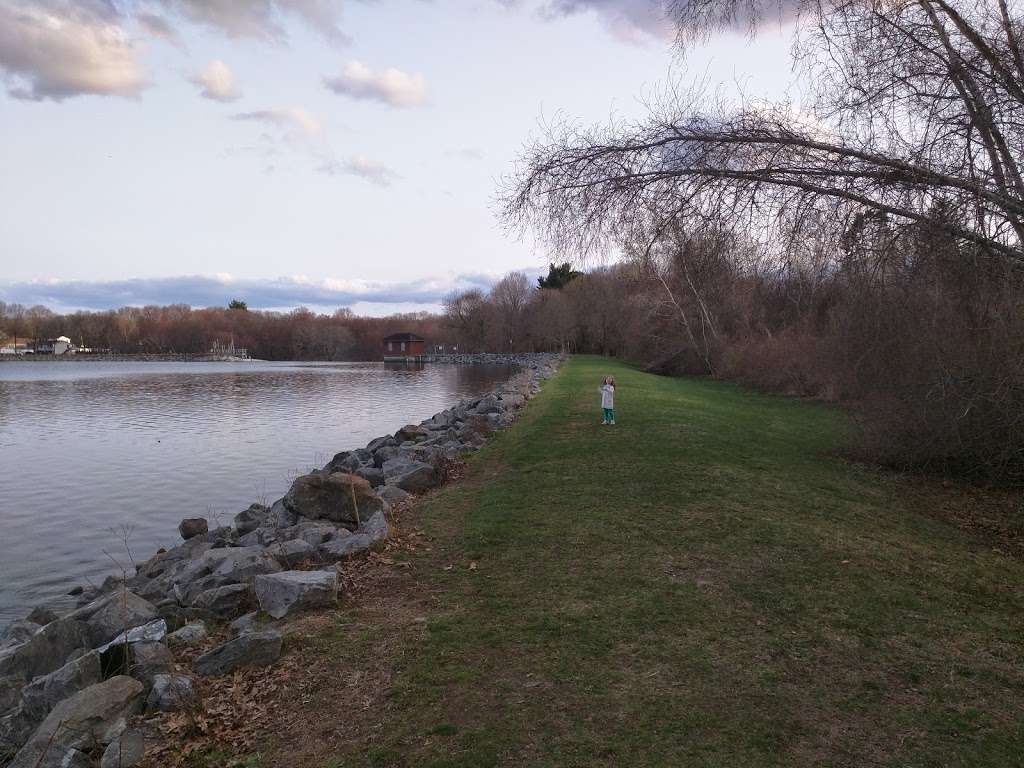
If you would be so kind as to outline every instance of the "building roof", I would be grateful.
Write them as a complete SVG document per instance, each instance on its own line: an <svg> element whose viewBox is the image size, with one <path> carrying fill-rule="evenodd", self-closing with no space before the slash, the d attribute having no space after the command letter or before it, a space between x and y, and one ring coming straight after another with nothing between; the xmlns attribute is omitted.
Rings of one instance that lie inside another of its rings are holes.
<svg viewBox="0 0 1024 768"><path fill-rule="evenodd" d="M61 336L56 339L53 341L60 342L64 342L69 344L71 343L71 339L65 336Z"/></svg>
<svg viewBox="0 0 1024 768"><path fill-rule="evenodd" d="M411 333L395 333L384 338L383 341L388 342L420 342L424 341L424 338Z"/></svg>

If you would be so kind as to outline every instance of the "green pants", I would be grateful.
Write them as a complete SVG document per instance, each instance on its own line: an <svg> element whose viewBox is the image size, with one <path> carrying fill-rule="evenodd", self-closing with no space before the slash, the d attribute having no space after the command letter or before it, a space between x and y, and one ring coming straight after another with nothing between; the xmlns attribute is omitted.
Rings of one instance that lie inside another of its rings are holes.
<svg viewBox="0 0 1024 768"><path fill-rule="evenodd" d="M604 416L604 421L615 421L615 416L614 409L610 408L603 408Z"/></svg>

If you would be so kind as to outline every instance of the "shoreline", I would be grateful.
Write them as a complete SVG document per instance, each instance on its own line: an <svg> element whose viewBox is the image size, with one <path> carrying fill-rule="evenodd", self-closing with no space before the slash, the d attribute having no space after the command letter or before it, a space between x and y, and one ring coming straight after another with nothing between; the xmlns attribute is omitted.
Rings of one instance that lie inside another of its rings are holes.
<svg viewBox="0 0 1024 768"><path fill-rule="evenodd" d="M181 640L181 632L206 634L205 623L248 619L248 625L259 626L258 616L282 619L295 610L334 604L339 564L389 538L387 514L392 506L443 484L461 457L484 446L495 432L510 425L521 408L559 368L563 360L557 353L448 355L442 364L506 364L521 369L483 396L467 398L422 421L370 441L366 447L338 452L324 468L296 478L287 494L270 505L254 504L234 517L234 524L212 529L205 518L184 519L178 527L184 541L170 550L161 550L122 578L108 577L99 588L74 587L65 600L36 607L24 620L14 622L0 634L0 757L17 754L11 766L35 765L42 751L61 754L60 760L79 759L81 742L54 744L46 724L66 705L88 707L117 679L130 694L133 715L145 707L140 699L159 690L151 670L136 670L138 653L156 652L165 660L161 667L169 675L176 669L168 647ZM210 652L216 656L206 664L197 659L192 672L200 676L228 674L236 662L218 664L216 653L231 655L231 644L249 644L259 632L238 632L235 639ZM280 633L268 629L266 642L280 653ZM179 673L175 685L190 687L192 676ZM238 664L256 663L245 652ZM40 690L48 691L41 703L35 695Z"/></svg>
<svg viewBox="0 0 1024 768"><path fill-rule="evenodd" d="M369 360L270 360L259 358L246 358L194 353L162 353L158 354L105 354L101 355L87 354L61 355L0 355L0 363L15 362L22 363L45 362L78 363L109 362L213 362L236 363L287 363L292 364L315 363L382 363L388 365L414 365L431 364L454 365L511 365L526 366L539 356L558 356L558 353L468 353L431 355L420 361L384 360L379 359Z"/></svg>

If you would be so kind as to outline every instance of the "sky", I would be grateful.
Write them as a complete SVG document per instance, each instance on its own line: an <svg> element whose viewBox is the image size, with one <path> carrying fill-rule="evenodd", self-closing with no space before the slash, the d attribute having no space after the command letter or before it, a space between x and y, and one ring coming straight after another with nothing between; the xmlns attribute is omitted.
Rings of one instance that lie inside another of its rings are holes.
<svg viewBox="0 0 1024 768"><path fill-rule="evenodd" d="M365 315L438 308L443 295L457 288L487 287L509 269L538 274L560 256L505 230L496 214L495 194L522 147L552 118L569 118L586 124L643 117L645 101L670 82L704 81L727 95L741 88L748 97L779 99L790 89L789 29L767 24L754 39L733 32L717 35L680 57L658 0L0 0L0 301L43 304L60 311L171 303L212 306L240 297L252 307L284 310L302 305L325 312L345 306Z"/></svg>

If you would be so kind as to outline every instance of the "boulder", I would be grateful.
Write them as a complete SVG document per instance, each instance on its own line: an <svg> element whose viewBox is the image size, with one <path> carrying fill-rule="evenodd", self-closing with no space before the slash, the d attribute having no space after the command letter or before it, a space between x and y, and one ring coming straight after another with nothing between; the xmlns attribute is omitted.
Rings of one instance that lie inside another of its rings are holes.
<svg viewBox="0 0 1024 768"><path fill-rule="evenodd" d="M244 612L251 603L250 588L246 585L236 584L210 589L200 593L192 602L193 607L205 614L218 619L230 619Z"/></svg>
<svg viewBox="0 0 1024 768"><path fill-rule="evenodd" d="M345 559L356 553L369 549L374 541L370 536L364 533L356 533L349 536L333 539L320 545L318 552L323 562L334 563Z"/></svg>
<svg viewBox="0 0 1024 768"><path fill-rule="evenodd" d="M425 438L429 435L429 431L422 426L409 424L403 427L395 433L394 437L398 443L409 441L415 441L421 438Z"/></svg>
<svg viewBox="0 0 1024 768"><path fill-rule="evenodd" d="M322 519L353 526L382 508L382 501L373 491L365 479L349 474L335 472L329 475L311 474L297 478L285 498L285 505L301 517L312 520Z"/></svg>
<svg viewBox="0 0 1024 768"><path fill-rule="evenodd" d="M343 451L334 456L324 469L331 473L351 473L358 469L363 463L355 452L349 451Z"/></svg>
<svg viewBox="0 0 1024 768"><path fill-rule="evenodd" d="M298 610L333 606L336 600L337 588L337 571L287 571L282 573L258 576L255 582L255 593L261 610L278 619Z"/></svg>
<svg viewBox="0 0 1024 768"><path fill-rule="evenodd" d="M384 512L381 511L376 513L359 529L358 534L364 534L370 537L371 541L375 542L387 538L389 533L389 527Z"/></svg>
<svg viewBox="0 0 1024 768"><path fill-rule="evenodd" d="M379 495L386 501L390 503L400 502L411 497L411 494L395 485L386 485L379 491Z"/></svg>
<svg viewBox="0 0 1024 768"><path fill-rule="evenodd" d="M130 646L131 654L130 675L151 687L156 676L168 674L173 671L174 663L173 657L167 646L159 642L139 642Z"/></svg>
<svg viewBox="0 0 1024 768"><path fill-rule="evenodd" d="M426 463L400 457L396 457L385 462L383 468L387 485L394 485L410 493L419 493L436 486L438 482L438 473L435 467Z"/></svg>
<svg viewBox="0 0 1024 768"><path fill-rule="evenodd" d="M106 745L118 738L126 729L128 719L142 710L146 690L140 682L122 675L91 686L57 704L24 747L18 752L9 768L40 768L46 766L75 765L72 759L77 759L73 752L94 744Z"/></svg>
<svg viewBox="0 0 1024 768"><path fill-rule="evenodd" d="M374 466L364 466L355 471L356 475L364 479L373 487L382 486L385 481L384 475L382 470Z"/></svg>
<svg viewBox="0 0 1024 768"><path fill-rule="evenodd" d="M187 675L177 674L167 674L154 677L152 688L147 700L147 706L149 710L169 712L187 709L193 704L196 698L196 693L193 679Z"/></svg>
<svg viewBox="0 0 1024 768"><path fill-rule="evenodd" d="M99 653L103 654L114 648L125 645L130 645L141 642L158 642L163 640L167 633L167 625L165 619L159 618L144 625L132 629L125 633L118 633L111 641L96 649Z"/></svg>
<svg viewBox="0 0 1024 768"><path fill-rule="evenodd" d="M293 526L299 522L299 515L286 506L284 498L278 500L272 505L270 515L268 518L267 524L277 528L285 528Z"/></svg>
<svg viewBox="0 0 1024 768"><path fill-rule="evenodd" d="M201 676L223 675L245 666L267 666L275 662L280 657L282 642L281 633L272 630L245 633L197 658L194 663L194 669Z"/></svg>
<svg viewBox="0 0 1024 768"><path fill-rule="evenodd" d="M381 468L386 461L398 455L399 451L399 447L397 441L395 444L382 447L374 451L373 456L373 463L376 468Z"/></svg>
<svg viewBox="0 0 1024 768"><path fill-rule="evenodd" d="M292 528L282 530L282 534L286 535L288 539L296 539L304 541L315 548L324 542L342 535L349 535L350 531L335 524L321 521L302 521Z"/></svg>
<svg viewBox="0 0 1024 768"><path fill-rule="evenodd" d="M63 666L69 654L76 649L90 646L90 637L87 626L82 622L70 617L66 617L49 623L23 643L0 650L0 677L11 676L27 681L41 675L47 674Z"/></svg>
<svg viewBox="0 0 1024 768"><path fill-rule="evenodd" d="M276 542L281 538L280 531L285 529L281 529L271 526L262 526L251 531L240 537L239 544L246 548L255 547L266 547Z"/></svg>
<svg viewBox="0 0 1024 768"><path fill-rule="evenodd" d="M398 442L395 438L389 435L388 435L372 439L366 446L366 450L372 454L381 448L388 446L396 446Z"/></svg>
<svg viewBox="0 0 1024 768"><path fill-rule="evenodd" d="M145 756L145 745L143 735L138 730L127 730L109 744L101 757L100 768L132 768L142 763Z"/></svg>
<svg viewBox="0 0 1024 768"><path fill-rule="evenodd" d="M25 642L41 629L41 625L31 621L25 620L20 620L12 623L0 633L0 648L18 644Z"/></svg>
<svg viewBox="0 0 1024 768"><path fill-rule="evenodd" d="M179 524L178 529L182 539L187 540L205 534L209 532L208 521L204 518L198 517L196 518L187 518L182 520Z"/></svg>
<svg viewBox="0 0 1024 768"><path fill-rule="evenodd" d="M276 545L270 550L280 564L287 568L291 568L300 563L316 556L316 547L302 539L293 539L295 540L286 541Z"/></svg>
<svg viewBox="0 0 1024 768"><path fill-rule="evenodd" d="M258 612L254 611L244 615L233 621L229 625L229 630L234 637L247 632L256 631L259 627Z"/></svg>
<svg viewBox="0 0 1024 768"><path fill-rule="evenodd" d="M171 647L180 646L190 646L202 643L208 637L208 632L205 624L201 621L197 621L186 624L175 632L170 633L167 637L167 642Z"/></svg>
<svg viewBox="0 0 1024 768"><path fill-rule="evenodd" d="M148 623L159 617L159 613L153 604L131 592L126 591L111 596L107 603L89 618L87 622L93 645L100 645L108 642L126 631Z"/></svg>
<svg viewBox="0 0 1024 768"><path fill-rule="evenodd" d="M21 691L22 705L27 716L40 723L58 703L83 690L102 681L100 654L94 650L71 661L52 673L38 677Z"/></svg>
<svg viewBox="0 0 1024 768"><path fill-rule="evenodd" d="M248 508L237 514L234 519L234 526L240 536L255 530L264 525L269 517L270 509L264 505L254 503Z"/></svg>
<svg viewBox="0 0 1024 768"><path fill-rule="evenodd" d="M226 555L221 558L212 575L222 579L224 583L240 583L260 574L273 573L281 570L276 560L261 549L249 547L245 548L230 548L226 550Z"/></svg>

